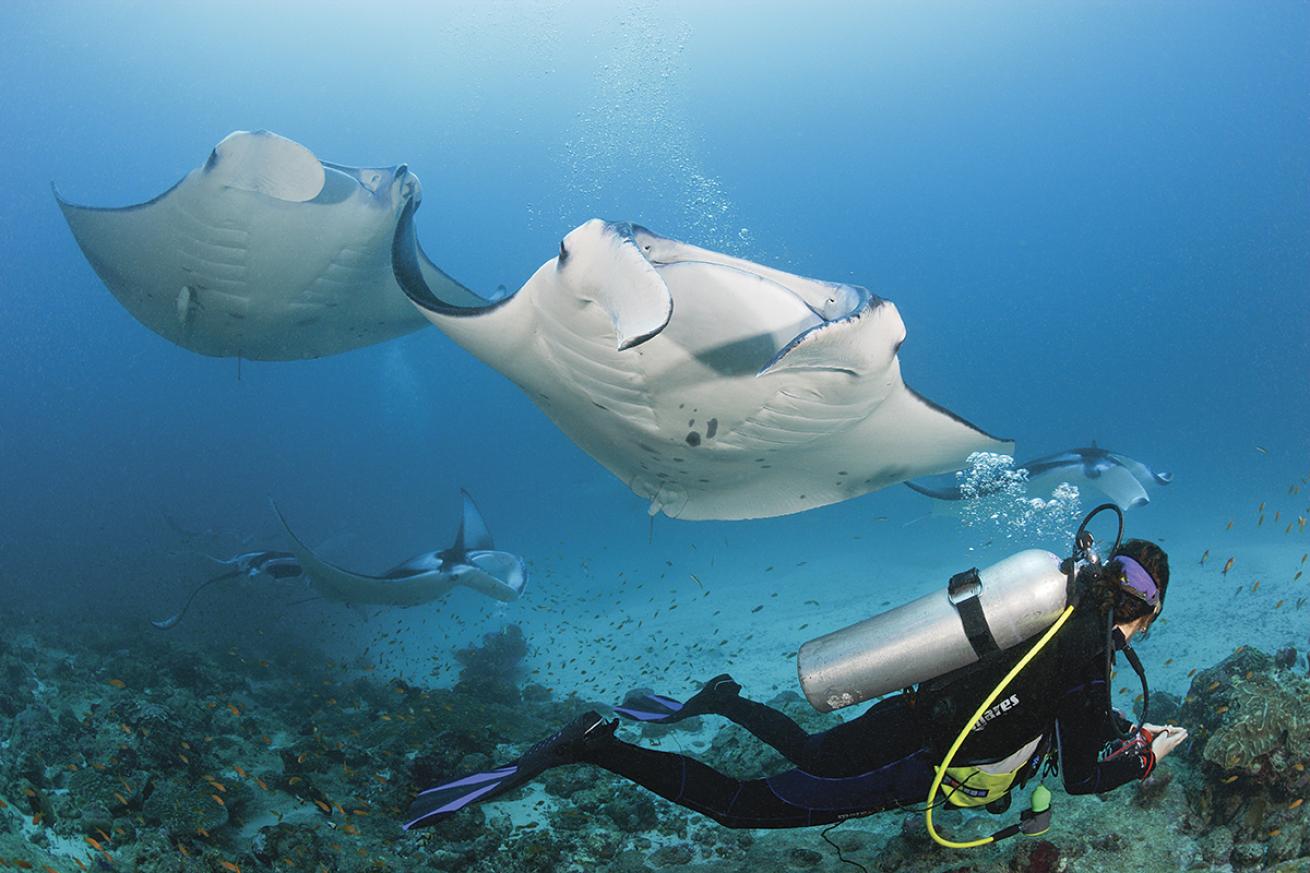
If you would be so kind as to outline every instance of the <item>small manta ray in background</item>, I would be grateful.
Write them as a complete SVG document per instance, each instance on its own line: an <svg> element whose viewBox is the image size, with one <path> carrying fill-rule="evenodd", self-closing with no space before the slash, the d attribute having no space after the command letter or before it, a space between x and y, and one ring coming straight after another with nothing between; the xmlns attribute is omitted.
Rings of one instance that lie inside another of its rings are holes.
<svg viewBox="0 0 1310 873"><path fill-rule="evenodd" d="M1173 478L1171 473L1154 471L1145 464L1120 453L1098 447L1094 440L1091 447L1076 448L1037 458L1015 466L1028 472L1028 483L1031 488L1043 489L1065 482L1099 491L1124 510L1146 505L1151 501L1146 490L1147 485L1167 486ZM956 501L964 499L957 480L949 484L937 486L907 482L907 486L919 493L938 500Z"/></svg>
<svg viewBox="0 0 1310 873"><path fill-rule="evenodd" d="M274 510L294 545L294 553L314 589L327 599L354 605L414 606L440 599L457 586L469 587L491 598L506 602L516 600L522 593L527 581L526 563L520 555L495 549L491 535L470 495L461 489L464 510L460 528L452 545L445 550L426 552L397 565L379 576L360 574L330 564L317 557L291 530L280 510L274 504Z"/></svg>
<svg viewBox="0 0 1310 873"><path fill-rule="evenodd" d="M212 583L245 575L252 579L262 575L279 581L303 578L323 598L352 605L414 606L438 600L458 586L469 587L489 597L506 602L516 600L524 591L528 575L524 559L516 554L495 549L494 542L473 500L463 489L463 515L459 532L449 549L422 553L377 576L354 573L321 560L294 535L277 506L273 507L295 547L292 552L272 551L247 552L219 562L234 568L200 584L189 596L181 611L165 619L151 621L160 630L175 627L199 592Z"/></svg>

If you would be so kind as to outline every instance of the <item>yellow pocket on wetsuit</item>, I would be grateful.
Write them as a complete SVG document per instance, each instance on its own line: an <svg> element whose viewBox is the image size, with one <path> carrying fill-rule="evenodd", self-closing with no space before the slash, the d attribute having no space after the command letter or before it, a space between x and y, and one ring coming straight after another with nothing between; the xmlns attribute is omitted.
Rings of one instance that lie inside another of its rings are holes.
<svg viewBox="0 0 1310 873"><path fill-rule="evenodd" d="M987 805L1008 793L1022 767L1008 772L996 774L988 773L976 767L965 766L948 768L942 782L942 791L950 805L958 807L975 807Z"/></svg>

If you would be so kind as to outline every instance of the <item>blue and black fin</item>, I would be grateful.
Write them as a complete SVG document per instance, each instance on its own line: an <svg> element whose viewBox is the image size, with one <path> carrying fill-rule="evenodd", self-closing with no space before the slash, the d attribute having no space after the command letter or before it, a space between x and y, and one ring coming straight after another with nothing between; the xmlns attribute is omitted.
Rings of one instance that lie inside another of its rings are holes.
<svg viewBox="0 0 1310 873"><path fill-rule="evenodd" d="M723 714L721 708L740 695L741 687L729 674L720 674L707 682L697 693L684 703L666 696L644 691L630 693L621 705L613 707L614 712L632 720L656 724L670 724L695 716L711 714Z"/></svg>
<svg viewBox="0 0 1310 873"><path fill-rule="evenodd" d="M585 713L548 738L534 745L518 760L503 767L446 782L420 792L411 804L402 827L406 830L433 825L473 804L492 799L526 783L550 768L580 761L585 744L605 741L612 738L617 722L608 722L593 711Z"/></svg>

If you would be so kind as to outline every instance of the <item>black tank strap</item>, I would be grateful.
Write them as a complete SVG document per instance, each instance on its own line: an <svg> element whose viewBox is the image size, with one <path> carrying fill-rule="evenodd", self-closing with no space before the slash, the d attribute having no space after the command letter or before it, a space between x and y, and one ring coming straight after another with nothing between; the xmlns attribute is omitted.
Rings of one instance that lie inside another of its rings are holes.
<svg viewBox="0 0 1310 873"><path fill-rule="evenodd" d="M979 601L982 586L976 567L952 576L948 584L948 596L959 614L963 628L972 647L980 659L991 653L998 651L999 647L991 631Z"/></svg>

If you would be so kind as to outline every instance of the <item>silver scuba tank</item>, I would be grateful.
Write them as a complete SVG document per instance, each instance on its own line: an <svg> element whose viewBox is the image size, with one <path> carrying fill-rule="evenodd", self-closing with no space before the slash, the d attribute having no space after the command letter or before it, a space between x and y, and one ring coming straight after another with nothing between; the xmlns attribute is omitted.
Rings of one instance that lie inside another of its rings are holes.
<svg viewBox="0 0 1310 873"><path fill-rule="evenodd" d="M849 706L937 677L973 663L991 651L1008 649L1049 628L1068 603L1067 578L1055 553L1032 548L1010 556L982 570L971 570L955 575L944 589L803 644L797 654L798 675L804 694L816 711L826 712Z"/></svg>

